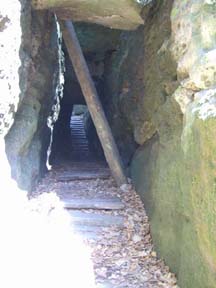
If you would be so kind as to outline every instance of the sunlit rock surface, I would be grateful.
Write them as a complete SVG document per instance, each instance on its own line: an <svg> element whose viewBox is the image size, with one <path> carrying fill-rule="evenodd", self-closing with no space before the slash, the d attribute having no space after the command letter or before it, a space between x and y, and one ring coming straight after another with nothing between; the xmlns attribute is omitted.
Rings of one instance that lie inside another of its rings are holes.
<svg viewBox="0 0 216 288"><path fill-rule="evenodd" d="M19 56L19 51L21 43L21 36L22 34L20 24L20 15L21 5L18 1L14 0L10 0L7 4L2 5L0 9L0 43L1 41L0 50L0 60L1 64L0 75L1 97L0 106L0 132L1 136L5 136L11 126L13 122L14 116L20 101L20 96L19 77L18 73L21 66L21 62Z"/></svg>
<svg viewBox="0 0 216 288"><path fill-rule="evenodd" d="M64 19L68 19L80 22L84 21L86 22L99 24L105 26L116 29L131 30L135 29L144 22L140 14L143 7L152 1L146 1L124 0L118 1L112 0L108 1L104 0L95 0L91 1L87 0L82 1L78 0L72 1L67 0L61 1L57 0L53 1L47 0L42 1L38 0L32 0L33 7L37 9L50 9L55 11L60 18Z"/></svg>
<svg viewBox="0 0 216 288"><path fill-rule="evenodd" d="M48 17L47 12L33 12L29 1L10 0L0 8L0 38L1 42L0 53L1 66L0 75L0 82L2 95L0 102L0 132L4 137L6 134L6 147L7 155L11 165L12 172L12 176L18 183L21 188L30 189L41 173L41 160L46 158L46 151L49 140L49 133L46 124L54 98L58 66L57 50L56 25L52 16Z"/></svg>

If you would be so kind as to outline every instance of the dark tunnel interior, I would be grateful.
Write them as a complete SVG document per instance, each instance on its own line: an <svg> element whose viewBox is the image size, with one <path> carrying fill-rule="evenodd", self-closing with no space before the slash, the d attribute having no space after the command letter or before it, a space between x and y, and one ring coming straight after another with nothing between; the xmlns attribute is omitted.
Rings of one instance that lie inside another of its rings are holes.
<svg viewBox="0 0 216 288"><path fill-rule="evenodd" d="M112 29L100 25L85 23L74 23L77 36L92 79L96 89L105 114L110 126L123 163L125 167L129 167L133 155L138 145L134 141L132 128L129 122L129 117L126 112L127 108L122 101L126 100L127 89L122 91L122 76L115 74L118 70L117 62L123 46L125 45L126 37L122 30ZM75 74L71 61L63 41L62 49L64 56L64 83L63 96L60 100L60 111L58 119L54 126L53 138L49 160L51 165L57 164L63 160L72 161L70 162L86 160L105 161L105 156L89 112L87 107L81 106L86 104L79 82ZM130 105L134 105L130 101Z"/></svg>
<svg viewBox="0 0 216 288"><path fill-rule="evenodd" d="M105 161L103 150L101 145L94 125L89 112L79 83L76 76L67 52L65 45L63 43L63 49L65 60L65 67L64 78L65 80L63 92L63 96L60 101L60 110L58 119L54 126L53 139L50 160L51 165L64 161ZM104 85L103 80L104 68L103 59L98 59L98 54L93 52L84 54L86 60L93 80L101 101L103 102L103 89Z"/></svg>

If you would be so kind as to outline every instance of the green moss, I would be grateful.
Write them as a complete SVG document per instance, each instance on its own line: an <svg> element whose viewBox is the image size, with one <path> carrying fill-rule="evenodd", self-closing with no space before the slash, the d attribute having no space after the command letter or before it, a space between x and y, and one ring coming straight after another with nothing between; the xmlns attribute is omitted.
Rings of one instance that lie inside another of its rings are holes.
<svg viewBox="0 0 216 288"><path fill-rule="evenodd" d="M173 134L173 138L169 138L169 133L165 133L164 126L160 133L163 135L163 146L158 139L157 150L155 152L155 143L150 141L148 145L144 145L137 153L132 164L132 176L137 189L144 201L151 223L151 229L155 246L160 256L164 258L167 263L178 276L180 287L189 288L216 288L216 229L216 185L215 181L216 161L216 146L215 142L216 128L216 118L209 118L204 121L192 113L193 106L187 113L183 136L173 132L172 126L178 130L174 123L176 115L169 105L166 107L170 109L168 113L173 115L173 123L165 124L167 129Z"/></svg>
<svg viewBox="0 0 216 288"><path fill-rule="evenodd" d="M176 7L172 9L171 16L173 18L177 16L179 12L179 11Z"/></svg>
<svg viewBox="0 0 216 288"><path fill-rule="evenodd" d="M175 1L175 7L172 0L167 0L158 6L152 7L146 19L144 28L132 33L123 33L120 48L112 57L112 72L109 76L109 97L113 98L112 105L112 128L116 128L116 119L123 119L121 128L113 129L114 133L121 136L118 142L126 150L128 146L127 132L125 126L130 126L134 130L141 124L147 121L153 124L156 128L157 134L136 151L131 167L131 174L137 190L141 196L150 219L153 239L155 247L160 255L177 275L180 288L216 288L216 256L215 252L216 248L216 214L216 193L215 174L216 168L215 119L201 120L193 111L195 107L191 107L185 116L172 94L180 84L177 79L177 67L179 63L175 62L172 56L170 41L171 27L170 18L171 10L175 28L181 33L173 31L174 35L178 35L175 45L178 46L179 37L183 39L182 30L178 28L178 21L183 20L184 25L192 23L193 31L191 43L197 47L201 46L200 26L201 12L200 14L201 1ZM166 90L163 84L172 88ZM204 115L208 109L204 109ZM185 99L182 94L183 103Z"/></svg>

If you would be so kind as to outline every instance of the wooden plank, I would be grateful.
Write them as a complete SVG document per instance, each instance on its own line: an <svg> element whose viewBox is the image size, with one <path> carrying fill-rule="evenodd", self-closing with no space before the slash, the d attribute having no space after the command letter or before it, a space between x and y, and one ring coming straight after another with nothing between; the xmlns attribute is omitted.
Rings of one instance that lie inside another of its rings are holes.
<svg viewBox="0 0 216 288"><path fill-rule="evenodd" d="M88 209L107 210L120 210L124 208L125 207L121 200L120 199L116 197L117 198L112 197L114 198L107 198L103 199L95 198L66 198L68 199L64 198L60 200L64 203L64 208L69 209Z"/></svg>
<svg viewBox="0 0 216 288"><path fill-rule="evenodd" d="M71 219L71 224L78 225L84 225L99 226L106 227L111 226L124 227L124 217L122 216L116 216L104 214L89 213L81 212L83 211L78 211L68 210L69 215L70 213Z"/></svg>
<svg viewBox="0 0 216 288"><path fill-rule="evenodd" d="M102 145L107 162L116 181L117 185L121 186L122 184L127 183L119 153L110 128L98 96L94 83L92 79L87 65L85 60L78 40L73 25L71 21L60 21L60 24L64 40L71 60L77 77L78 79L90 113L96 129L97 133Z"/></svg>
<svg viewBox="0 0 216 288"><path fill-rule="evenodd" d="M97 172L93 173L87 172L74 172L72 173L67 175L63 175L57 176L57 181L62 182L66 182L80 180L84 180L101 179L107 179L111 176L110 175L109 173L101 173Z"/></svg>

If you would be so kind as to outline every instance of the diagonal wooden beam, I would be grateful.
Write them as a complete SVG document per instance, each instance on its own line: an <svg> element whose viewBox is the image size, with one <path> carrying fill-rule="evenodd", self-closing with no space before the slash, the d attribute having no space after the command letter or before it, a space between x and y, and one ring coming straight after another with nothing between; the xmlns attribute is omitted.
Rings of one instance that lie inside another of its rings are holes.
<svg viewBox="0 0 216 288"><path fill-rule="evenodd" d="M120 156L109 125L104 112L93 81L80 46L75 30L71 21L60 21L60 25L64 40L71 60L73 65L74 70L78 79L84 96L90 113L98 134L98 136L102 145L106 159L111 171L114 178L119 186L127 182Z"/></svg>

